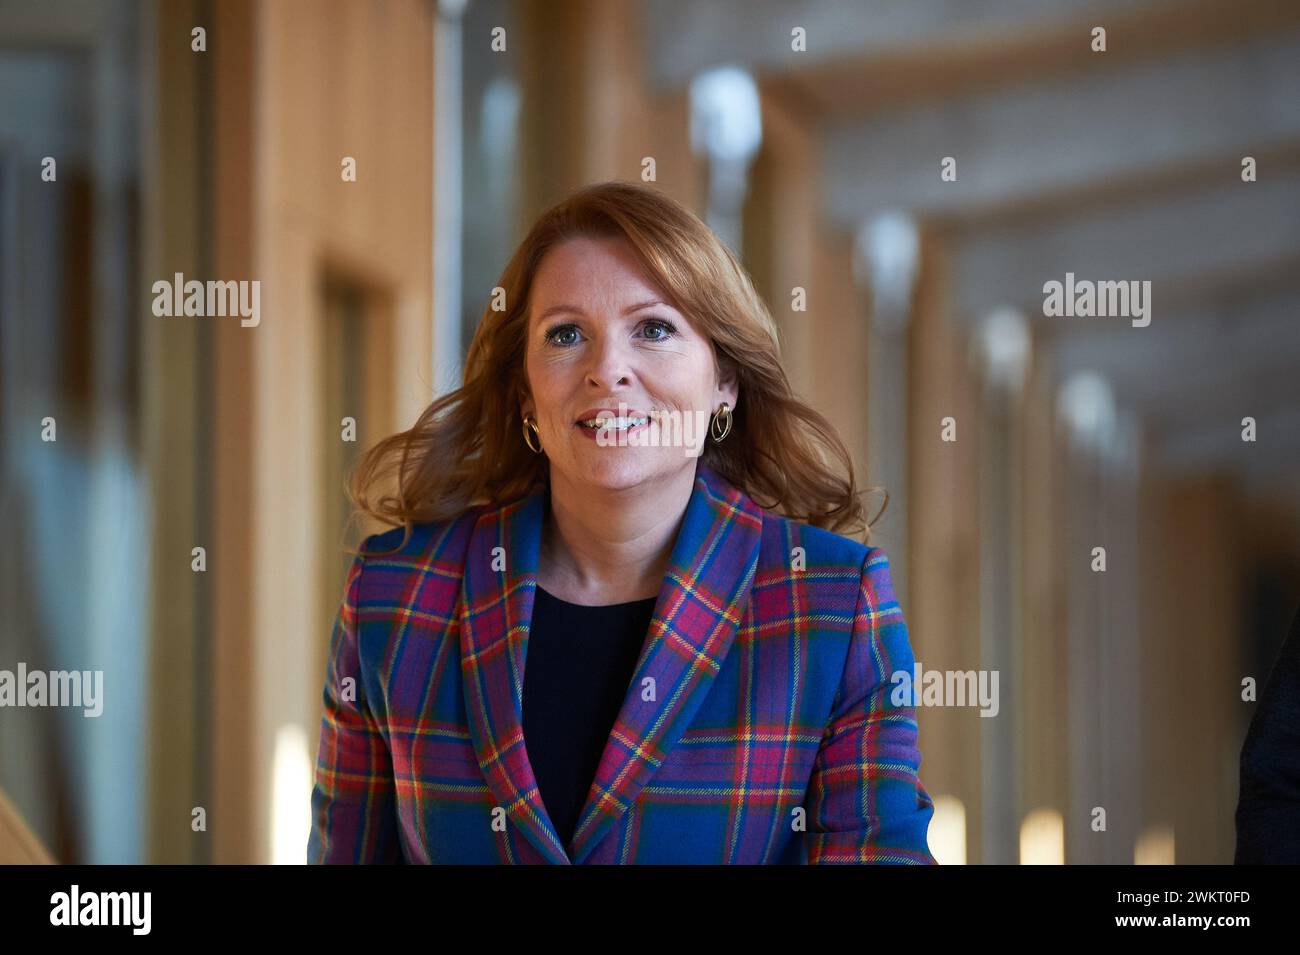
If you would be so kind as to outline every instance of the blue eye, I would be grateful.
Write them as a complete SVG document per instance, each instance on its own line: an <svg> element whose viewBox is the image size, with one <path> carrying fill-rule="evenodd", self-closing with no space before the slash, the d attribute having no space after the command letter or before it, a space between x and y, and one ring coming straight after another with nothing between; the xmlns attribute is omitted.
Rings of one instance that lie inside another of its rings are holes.
<svg viewBox="0 0 1300 955"><path fill-rule="evenodd" d="M556 336L560 333L565 334L578 332L576 326L570 323L557 325L551 328L546 334L546 339L549 343L559 345L565 345L572 344L572 341L557 341Z"/></svg>
<svg viewBox="0 0 1300 955"><path fill-rule="evenodd" d="M662 329L664 334L657 336L650 336L650 340L655 341L663 341L673 337L678 332L673 324L665 320L651 319L644 324L646 328L658 327Z"/></svg>
<svg viewBox="0 0 1300 955"><path fill-rule="evenodd" d="M566 347L577 343L580 338L580 334L577 326L572 323L562 323L552 327L546 332L545 339L549 344L561 347ZM649 319L642 324L643 337L652 342L661 342L675 337L678 333L677 329L672 322L660 319ZM645 330L657 329L656 333L645 334ZM562 337L570 335L579 336L574 338L568 338Z"/></svg>

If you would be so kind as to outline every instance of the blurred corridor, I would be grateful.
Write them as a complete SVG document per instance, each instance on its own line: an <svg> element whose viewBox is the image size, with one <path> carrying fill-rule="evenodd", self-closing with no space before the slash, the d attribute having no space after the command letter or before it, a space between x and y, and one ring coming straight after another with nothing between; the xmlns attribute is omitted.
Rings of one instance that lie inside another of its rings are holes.
<svg viewBox="0 0 1300 955"><path fill-rule="evenodd" d="M930 847L941 863L1231 863L1240 745L1300 594L1300 4L1283 0L803 0L354 0L0 0L0 511L10 542L0 553L0 669L103 671L103 715L62 707L0 709L0 790L57 862L303 862L327 644L348 561L341 547L376 529L349 522L342 478L357 454L457 385L461 359L506 261L534 217L573 188L602 179L648 180L698 213L739 253L780 327L794 387L832 420L856 457L859 485L884 485L890 501L871 538L888 552L916 656L925 671L998 671L997 715L969 706L920 707L921 780L937 800ZM159 315L157 282L260 282L259 314Z"/></svg>

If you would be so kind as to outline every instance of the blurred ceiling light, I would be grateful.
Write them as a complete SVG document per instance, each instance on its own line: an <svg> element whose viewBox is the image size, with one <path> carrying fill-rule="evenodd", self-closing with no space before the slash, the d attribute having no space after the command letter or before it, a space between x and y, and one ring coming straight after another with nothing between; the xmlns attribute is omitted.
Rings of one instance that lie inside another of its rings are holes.
<svg viewBox="0 0 1300 955"><path fill-rule="evenodd" d="M898 332L905 328L909 317L912 295L919 270L920 241L918 228L912 215L899 210L881 212L863 224L855 236L853 263L855 280L870 287L873 304L873 322L882 332Z"/></svg>
<svg viewBox="0 0 1300 955"><path fill-rule="evenodd" d="M1175 835L1172 826L1160 824L1148 826L1142 830L1136 843L1134 854L1134 863L1140 865L1175 865Z"/></svg>
<svg viewBox="0 0 1300 955"><path fill-rule="evenodd" d="M1019 390L1023 384L1028 365L1031 337L1028 321L1022 312L1013 308L1000 308L989 314L979 326L979 341L987 379L991 385L1012 390Z"/></svg>
<svg viewBox="0 0 1300 955"><path fill-rule="evenodd" d="M1131 477L1137 477L1141 463L1141 422L1137 415L1122 408L1117 414L1115 438L1111 458L1117 472L1128 474Z"/></svg>
<svg viewBox="0 0 1300 955"><path fill-rule="evenodd" d="M723 66L698 74L690 84L691 144L694 151L712 160L725 162L748 161L755 155L762 141L761 111L757 87L751 75L744 70L733 66Z"/></svg>
<svg viewBox="0 0 1300 955"><path fill-rule="evenodd" d="M311 805L310 798L314 780L313 766L309 754L306 734L299 725L287 724L279 728L275 737L272 772L273 776L272 805L272 864L305 864L311 823Z"/></svg>
<svg viewBox="0 0 1300 955"><path fill-rule="evenodd" d="M963 802L956 796L942 795L934 798L934 812L928 832L928 842L931 853L940 865L965 865L967 861L966 848L967 841L965 808Z"/></svg>
<svg viewBox="0 0 1300 955"><path fill-rule="evenodd" d="M1040 808L1029 813L1022 822L1020 830L1020 864L1025 865L1064 865L1064 827L1061 813L1055 809Z"/></svg>
<svg viewBox="0 0 1300 955"><path fill-rule="evenodd" d="M522 99L520 90L512 77L496 76L489 81L482 98L479 128L479 148L484 161L496 162L499 170L508 157L503 155L514 151Z"/></svg>
<svg viewBox="0 0 1300 955"><path fill-rule="evenodd" d="M733 251L739 254L742 238L741 216L748 187L748 169L762 142L761 108L757 87L750 73L733 66L723 66L698 74L690 84L690 131L692 151L707 158L709 179L706 222Z"/></svg>
<svg viewBox="0 0 1300 955"><path fill-rule="evenodd" d="M1111 387L1104 377L1093 371L1081 371L1073 374L1061 384L1057 398L1057 412L1070 429L1070 436L1078 446L1096 451L1103 455L1108 453L1116 438L1116 407Z"/></svg>

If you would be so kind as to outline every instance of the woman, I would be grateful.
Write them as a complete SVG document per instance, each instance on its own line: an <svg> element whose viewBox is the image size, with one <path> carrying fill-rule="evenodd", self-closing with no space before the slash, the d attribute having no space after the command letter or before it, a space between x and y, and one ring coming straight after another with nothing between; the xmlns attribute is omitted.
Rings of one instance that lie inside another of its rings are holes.
<svg viewBox="0 0 1300 955"><path fill-rule="evenodd" d="M542 216L511 260L468 352L463 387L431 404L412 429L379 443L361 460L350 489L359 509L400 528L368 538L354 561L331 643L308 853L311 862L537 863L934 863L925 839L933 803L920 782L915 712L891 701L891 673L912 671L913 657L883 551L835 532L865 529L849 454L826 420L794 397L781 367L775 325L736 259L698 218L651 188L606 182L583 189Z"/></svg>

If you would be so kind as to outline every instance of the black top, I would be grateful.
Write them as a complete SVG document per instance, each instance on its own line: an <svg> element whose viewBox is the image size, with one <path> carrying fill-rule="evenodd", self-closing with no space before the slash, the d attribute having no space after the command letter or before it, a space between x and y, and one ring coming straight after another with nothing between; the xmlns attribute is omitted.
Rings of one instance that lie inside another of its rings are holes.
<svg viewBox="0 0 1300 955"><path fill-rule="evenodd" d="M562 842L568 846L612 728L625 697L647 635L657 598L600 606L582 606L561 600L537 586L524 663L523 726L526 752L535 775L542 800Z"/></svg>
<svg viewBox="0 0 1300 955"><path fill-rule="evenodd" d="M1241 750L1239 778L1239 800L1235 815L1237 838L1234 862L1238 864L1300 864L1300 613L1298 611L1260 696Z"/></svg>

